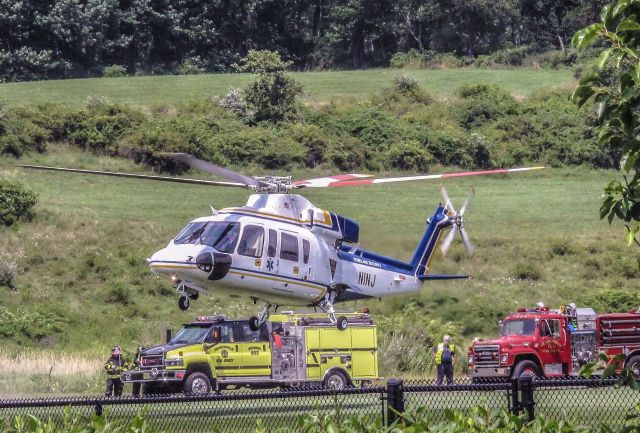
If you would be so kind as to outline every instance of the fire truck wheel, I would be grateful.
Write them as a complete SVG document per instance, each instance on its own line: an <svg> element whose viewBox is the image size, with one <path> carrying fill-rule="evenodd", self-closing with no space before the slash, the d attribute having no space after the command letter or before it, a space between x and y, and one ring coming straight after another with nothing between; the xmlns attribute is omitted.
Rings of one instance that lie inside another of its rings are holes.
<svg viewBox="0 0 640 433"><path fill-rule="evenodd" d="M189 297L186 295L181 295L178 301L178 305L180 309L180 310L185 311L189 308Z"/></svg>
<svg viewBox="0 0 640 433"><path fill-rule="evenodd" d="M522 374L537 377L541 376L537 365L535 362L529 360L525 360L519 362L514 369L513 374L513 378L519 378Z"/></svg>
<svg viewBox="0 0 640 433"><path fill-rule="evenodd" d="M632 373L636 379L640 378L640 355L636 355L629 358L626 364L626 366Z"/></svg>
<svg viewBox="0 0 640 433"><path fill-rule="evenodd" d="M260 327L259 321L257 317L254 316L249 319L249 326L252 331L258 331Z"/></svg>
<svg viewBox="0 0 640 433"><path fill-rule="evenodd" d="M211 391L211 384L207 376L203 373L199 372L195 372L188 376L184 384L183 389L186 394L209 394Z"/></svg>
<svg viewBox="0 0 640 433"><path fill-rule="evenodd" d="M349 385L348 380L346 376L342 371L338 370L333 370L328 373L323 382L323 387L327 389L344 389Z"/></svg>
<svg viewBox="0 0 640 433"><path fill-rule="evenodd" d="M348 324L348 319L344 316L340 316L337 318L336 325L338 330L344 330L347 328Z"/></svg>

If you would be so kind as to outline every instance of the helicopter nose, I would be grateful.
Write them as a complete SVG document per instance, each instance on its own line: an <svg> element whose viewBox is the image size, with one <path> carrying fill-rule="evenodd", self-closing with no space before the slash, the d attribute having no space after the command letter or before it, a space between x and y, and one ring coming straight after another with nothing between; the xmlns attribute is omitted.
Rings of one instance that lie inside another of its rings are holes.
<svg viewBox="0 0 640 433"><path fill-rule="evenodd" d="M203 272L209 273L208 278L210 280L219 280L225 277L231 268L232 258L229 254L214 252L204 252L196 257L196 266Z"/></svg>

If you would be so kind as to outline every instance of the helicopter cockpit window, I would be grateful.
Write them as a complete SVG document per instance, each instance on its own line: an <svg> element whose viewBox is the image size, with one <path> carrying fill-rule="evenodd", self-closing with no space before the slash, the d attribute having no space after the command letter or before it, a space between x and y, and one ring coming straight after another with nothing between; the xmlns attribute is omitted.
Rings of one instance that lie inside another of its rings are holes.
<svg viewBox="0 0 640 433"><path fill-rule="evenodd" d="M204 229L207 224L206 222L197 222L189 224L178 234L174 240L174 244L189 244L196 243L199 239Z"/></svg>
<svg viewBox="0 0 640 433"><path fill-rule="evenodd" d="M239 223L215 222L207 224L201 236L200 243L214 248L220 252L231 253L234 251L239 236L240 228Z"/></svg>
<svg viewBox="0 0 640 433"><path fill-rule="evenodd" d="M308 264L309 260L310 250L310 244L308 240L303 239L302 243L303 247L303 262L304 264Z"/></svg>
<svg viewBox="0 0 640 433"><path fill-rule="evenodd" d="M245 226L243 234L238 247L238 254L251 257L261 257L262 255L264 240L264 230L261 226L249 225Z"/></svg>
<svg viewBox="0 0 640 433"><path fill-rule="evenodd" d="M174 240L174 244L201 244L211 246L221 252L230 253L234 250L239 236L240 228L239 223L217 222L196 222L190 224L184 229L180 233Z"/></svg>
<svg viewBox="0 0 640 433"><path fill-rule="evenodd" d="M299 250L297 237L286 233L281 233L281 250L280 257L285 260L294 261L298 261Z"/></svg>

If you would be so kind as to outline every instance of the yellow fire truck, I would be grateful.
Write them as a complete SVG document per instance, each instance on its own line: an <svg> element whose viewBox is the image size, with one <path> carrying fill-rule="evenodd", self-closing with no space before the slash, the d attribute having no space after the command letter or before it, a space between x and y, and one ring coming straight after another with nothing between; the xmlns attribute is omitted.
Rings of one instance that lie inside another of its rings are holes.
<svg viewBox="0 0 640 433"><path fill-rule="evenodd" d="M203 394L231 387L247 387L252 388L322 386L330 388L340 388L377 379L378 375L376 327L367 313L354 313L340 314L347 318L349 326L341 331L328 320L326 314L285 312L281 314L272 314L267 322L262 324L257 331L252 331L248 320L228 320L221 316L203 316L184 326L166 344L143 349L137 361L138 367L122 374L122 381L143 384L143 392L148 394L184 391L190 394Z"/></svg>

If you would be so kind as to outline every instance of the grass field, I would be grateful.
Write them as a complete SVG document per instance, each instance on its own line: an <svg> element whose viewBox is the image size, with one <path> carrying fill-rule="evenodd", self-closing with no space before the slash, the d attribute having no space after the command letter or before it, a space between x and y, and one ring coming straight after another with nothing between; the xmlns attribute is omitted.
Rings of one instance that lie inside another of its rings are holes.
<svg viewBox="0 0 640 433"><path fill-rule="evenodd" d="M311 103L322 102L337 97L365 98L388 86L392 78L403 73L412 76L429 92L440 98L451 96L455 89L466 83L486 82L500 85L518 97L526 97L537 91L570 87L575 83L570 70L537 70L523 69L491 70L469 68L452 70L421 70L377 69L360 71L308 72L292 74L302 85L305 92L304 100ZM0 99L10 106L49 102L60 102L79 107L89 95L105 96L114 101L146 106L156 103L173 104L190 99L224 94L229 87L244 87L253 77L248 74L206 74L187 76L156 76L59 80L0 84Z"/></svg>

